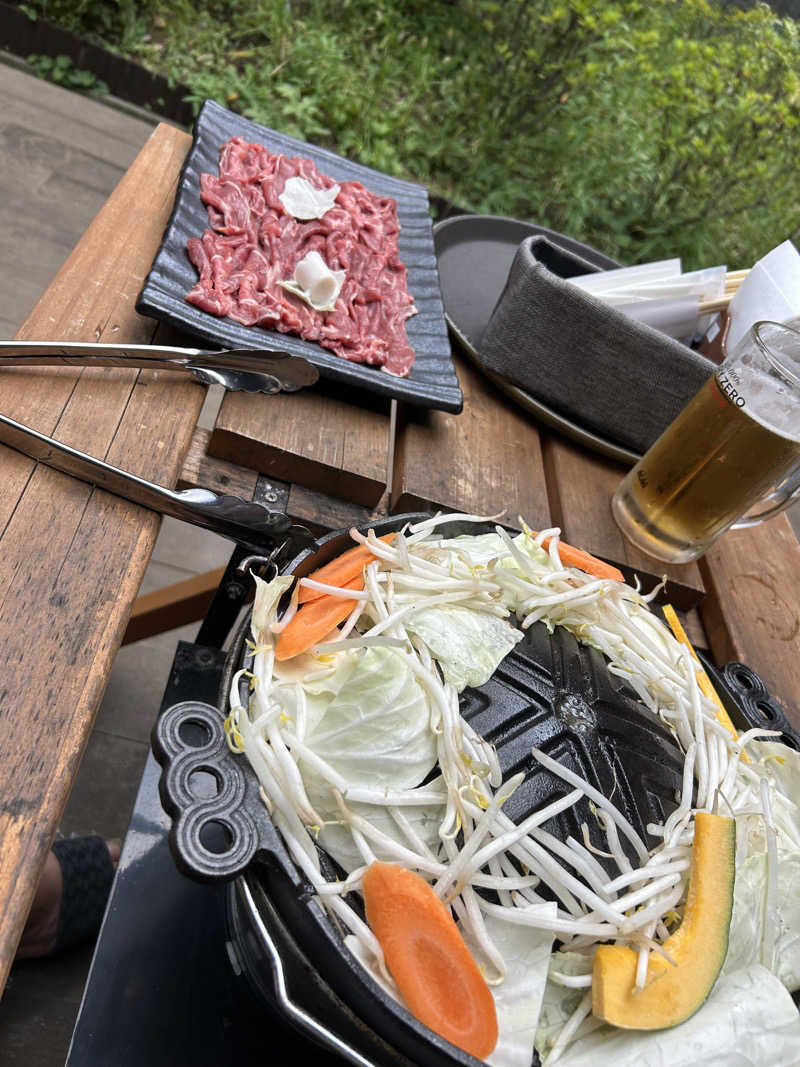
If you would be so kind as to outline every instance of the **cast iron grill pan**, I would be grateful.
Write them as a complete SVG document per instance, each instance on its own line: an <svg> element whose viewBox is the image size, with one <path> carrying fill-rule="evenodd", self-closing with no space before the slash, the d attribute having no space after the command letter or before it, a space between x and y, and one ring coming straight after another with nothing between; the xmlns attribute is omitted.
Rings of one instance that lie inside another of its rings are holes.
<svg viewBox="0 0 800 1067"><path fill-rule="evenodd" d="M153 748L163 769L160 785L162 803L173 819L169 840L177 866L185 875L202 880L234 879L246 873L249 907L273 910L300 955L382 1047L387 1043L395 1053L394 1063L476 1065L476 1060L430 1032L380 989L345 947L339 923L325 912L287 852L260 798L257 779L245 759L228 751L221 723L225 712L194 701L167 708L154 728ZM643 708L632 691L607 671L603 655L582 645L560 627L551 635L541 622L530 629L485 685L462 693L462 715L496 747L504 777L524 770L526 779L506 804L505 810L516 823L571 789L569 785L541 767L530 753L534 745L566 765L614 800L650 848L658 842L647 834L647 823L663 821L678 804L684 762L668 731ZM800 750L800 741L756 674L741 664L730 664L720 673L707 665L735 723L745 729L754 724L784 730L784 740ZM581 823L586 823L598 847L605 841L585 799L542 827L563 841L570 835L582 841ZM302 577L353 544L347 531L326 536L286 568ZM235 670L246 662L249 618L234 640L223 685L223 696ZM439 529L442 536L484 532L492 527L456 522ZM370 525L380 536L419 516L399 516ZM342 874L327 854L319 853L325 876L336 879ZM612 861L598 857L611 873L617 871ZM379 1051L376 1062L387 1062Z"/></svg>

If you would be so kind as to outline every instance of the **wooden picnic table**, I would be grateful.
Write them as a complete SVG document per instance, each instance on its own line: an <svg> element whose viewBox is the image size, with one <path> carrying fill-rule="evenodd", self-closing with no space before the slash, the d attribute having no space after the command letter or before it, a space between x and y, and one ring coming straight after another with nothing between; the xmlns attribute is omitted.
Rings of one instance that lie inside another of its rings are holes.
<svg viewBox="0 0 800 1067"><path fill-rule="evenodd" d="M457 356L465 408L459 416L407 407L333 388L325 382L303 393L275 396L226 394L213 431L195 429L205 389L182 374L122 369L3 371L0 387L1 412L155 482L170 486L201 485L267 501L318 532L384 515L431 507L524 519L540 528L558 524L567 540L608 559L660 574L661 568L624 542L610 515L609 500L624 468L541 428ZM159 526L157 515L0 447L0 650L3 660L0 719L0 991L4 984L34 892L92 726L117 649L124 637ZM19 338L169 343L176 335L134 311L135 301L162 237L190 137L160 124L18 333ZM751 665L799 728L800 547L787 519L782 516L757 529L726 534L698 565L666 568L686 609L694 643L707 648L716 664L736 659Z"/></svg>

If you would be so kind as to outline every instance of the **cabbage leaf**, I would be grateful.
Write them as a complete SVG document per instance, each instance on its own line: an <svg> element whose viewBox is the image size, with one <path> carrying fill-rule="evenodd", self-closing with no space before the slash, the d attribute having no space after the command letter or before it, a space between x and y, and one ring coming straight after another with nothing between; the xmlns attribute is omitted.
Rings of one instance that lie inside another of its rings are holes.
<svg viewBox="0 0 800 1067"><path fill-rule="evenodd" d="M381 789L408 789L419 785L435 765L437 756L436 741L430 726L430 711L427 696L416 680L404 655L392 647L368 647L347 653L351 663L343 663L342 670L347 672L341 685L326 705L317 724L306 735L305 744L339 773L350 785Z"/></svg>
<svg viewBox="0 0 800 1067"><path fill-rule="evenodd" d="M720 978L709 998L696 1014L680 1025L664 1030L646 1032L617 1029L604 1025L575 1041L558 1061L559 1067L699 1067L796 1067L800 1060L800 1016L787 990L771 973L757 963Z"/></svg>
<svg viewBox="0 0 800 1067"><path fill-rule="evenodd" d="M766 873L766 852L752 854L736 871L734 890L734 904L730 930L728 951L722 973L726 974L759 961L763 932ZM777 897L778 933L775 947L776 975L791 993L800 987L800 878L800 852L779 849L778 854L777 877L778 893Z"/></svg>
<svg viewBox="0 0 800 1067"><path fill-rule="evenodd" d="M548 977L545 989L535 1037L535 1046L539 1054L543 1057L549 1045L568 1020L585 994L586 988L571 988L560 985ZM550 959L550 971L555 971L572 976L584 976L592 973L593 956L575 952L555 952Z"/></svg>
<svg viewBox="0 0 800 1067"><path fill-rule="evenodd" d="M326 821L317 837L318 843L339 865L347 874L364 865L364 859L355 842L347 824L341 821L341 814L333 799L331 791L320 787L317 780L307 788L309 798L314 807ZM436 853L440 845L439 828L443 817L446 793L439 778L439 786L424 786L426 794L434 788L441 788L443 802L438 805L421 805L405 806L402 813L420 840L424 842L432 852ZM369 819L371 825L393 840L405 847L410 847L405 836L386 808L356 802L347 802L347 807L355 814ZM371 847L378 861L397 862L396 856L390 850L379 843L371 842Z"/></svg>
<svg viewBox="0 0 800 1067"><path fill-rule="evenodd" d="M406 629L425 642L442 669L445 681L452 684L459 693L467 686L480 686L490 679L500 663L523 635L505 619L454 604L433 606L411 613L406 621Z"/></svg>
<svg viewBox="0 0 800 1067"><path fill-rule="evenodd" d="M502 983L490 987L494 998L498 1022L498 1042L486 1061L492 1067L530 1067L532 1049L544 993L554 935L551 931L545 931L508 922L495 915L484 916L484 923L488 935L505 960L507 971ZM555 920L557 907L554 901L542 904L542 915ZM480 960L480 951L466 938L475 959Z"/></svg>
<svg viewBox="0 0 800 1067"><path fill-rule="evenodd" d="M390 647L367 647L322 657L301 683L292 673L285 676L277 691L292 734L299 732L298 688L302 688L305 711L304 744L354 788L362 787L379 791L412 789L422 784L436 764L436 739L430 727L430 709L426 693L414 678L405 655ZM310 803L323 821L316 840L347 873L364 864L330 783L307 759L297 759ZM438 831L447 795L440 777L424 787L426 793L441 793L441 803L405 806L402 812L420 839L435 853L440 845ZM347 809L366 818L388 837L408 847L406 837L386 807L348 801L345 793ZM373 843L371 847L379 859L395 859L387 849Z"/></svg>
<svg viewBox="0 0 800 1067"><path fill-rule="evenodd" d="M771 784L771 804L774 825L777 833L777 845L779 849L800 851L800 808L793 797L800 797L800 754L780 742L758 740L747 748L750 761L748 767ZM737 814L737 870L751 854L767 851L767 844L765 822L760 810L760 799L748 812Z"/></svg>
<svg viewBox="0 0 800 1067"><path fill-rule="evenodd" d="M275 641L269 627L277 621L277 609L280 598L291 586L295 580L290 576L279 576L267 583L253 573L256 589L251 624L251 631L254 639L258 645L267 644L271 647Z"/></svg>

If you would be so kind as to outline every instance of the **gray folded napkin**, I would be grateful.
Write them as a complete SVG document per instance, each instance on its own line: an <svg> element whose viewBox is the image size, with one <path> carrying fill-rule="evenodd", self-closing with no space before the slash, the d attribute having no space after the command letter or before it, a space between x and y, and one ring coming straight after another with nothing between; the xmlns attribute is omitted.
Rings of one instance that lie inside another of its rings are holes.
<svg viewBox="0 0 800 1067"><path fill-rule="evenodd" d="M540 235L524 239L517 252L506 283L478 348L478 358L484 367L530 393L537 400L580 425L637 452L645 452L716 369L715 364L684 345L633 319L569 284L563 279L596 271L596 267L578 255L560 247Z"/></svg>

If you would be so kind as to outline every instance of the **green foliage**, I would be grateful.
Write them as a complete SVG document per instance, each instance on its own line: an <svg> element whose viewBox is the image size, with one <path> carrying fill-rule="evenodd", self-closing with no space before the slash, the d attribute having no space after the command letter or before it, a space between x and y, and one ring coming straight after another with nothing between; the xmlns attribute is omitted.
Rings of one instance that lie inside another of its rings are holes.
<svg viewBox="0 0 800 1067"><path fill-rule="evenodd" d="M37 76L45 80L51 81L68 89L93 93L97 95L107 94L109 90L107 85L103 80L96 77L92 72L80 69L74 66L69 56L62 55L54 57L38 54L32 54L27 57L27 61Z"/></svg>
<svg viewBox="0 0 800 1067"><path fill-rule="evenodd" d="M189 1L29 0L30 7L145 63L177 83L186 84L197 107L208 96L269 126L333 149L373 167L428 184L432 192L472 210L527 218L578 237L627 262L681 255L687 268L725 261L734 266L746 265L783 239L800 234L800 201L792 186L800 151L800 25L760 5L745 11L704 0L379 0L209 0L199 9Z"/></svg>

